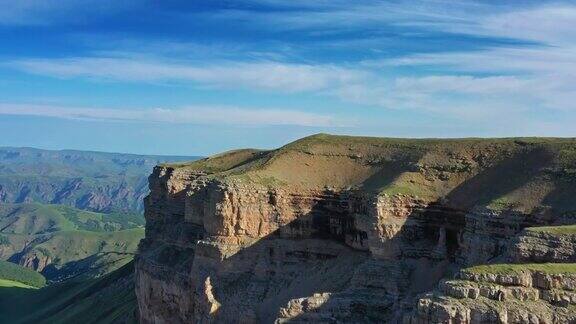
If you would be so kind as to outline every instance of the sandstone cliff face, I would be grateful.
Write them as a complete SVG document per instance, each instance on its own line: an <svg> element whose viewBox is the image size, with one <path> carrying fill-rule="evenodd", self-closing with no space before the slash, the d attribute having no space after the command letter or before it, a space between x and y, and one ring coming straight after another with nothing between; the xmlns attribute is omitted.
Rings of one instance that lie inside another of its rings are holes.
<svg viewBox="0 0 576 324"><path fill-rule="evenodd" d="M376 144L359 151L354 145L342 148L340 143L330 153L307 142L304 148L291 146L285 153L235 152L209 160L199 167L157 166L149 179L151 192L145 201L147 228L136 260L136 286L141 323L298 323L299 322L335 323L335 322L479 323L512 320L493 316L493 308L449 301L442 294L464 289L446 280L456 274L466 280L466 292L456 292L466 299L473 296L490 299L495 293L484 293L480 285L487 280L462 276L458 269L504 258L512 240L525 227L570 222L570 216L550 208L536 208L531 202L521 208L492 209L484 198L461 199L469 192L485 195L492 175L487 179L469 170L487 168L494 164L508 170L506 163L485 161L493 152L472 146L456 152L449 147L422 153L418 149ZM546 309L540 318L560 323L575 313L570 303L559 306L541 306ZM539 292L538 297L530 297L536 304L556 299L572 298L569 293ZM455 157L449 167L423 156L445 154ZM529 322L533 319L520 312L514 322ZM429 192L413 192L412 187L432 188L435 196ZM529 165L523 172L541 174L541 169ZM551 199L540 191L529 195L538 199ZM323 168L338 168L349 170L339 175ZM530 292L504 292L505 296L530 295ZM393 183L384 189L379 179ZM549 317L554 311L563 314L561 317ZM509 191L530 189L508 188Z"/></svg>

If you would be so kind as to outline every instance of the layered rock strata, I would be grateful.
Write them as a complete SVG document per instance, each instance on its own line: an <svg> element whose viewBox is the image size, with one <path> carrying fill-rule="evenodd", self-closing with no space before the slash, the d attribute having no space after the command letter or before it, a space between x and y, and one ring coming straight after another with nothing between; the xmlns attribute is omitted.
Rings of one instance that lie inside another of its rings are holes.
<svg viewBox="0 0 576 324"><path fill-rule="evenodd" d="M543 229L536 228L527 230L520 234L512 243L509 253L509 260L516 263L529 262L549 262L572 263L576 263L576 225L571 232L562 232L558 233L553 231L547 231Z"/></svg>
<svg viewBox="0 0 576 324"><path fill-rule="evenodd" d="M557 147L508 140L503 144L471 141L459 146L451 142L420 142L343 138L322 135L305 139L275 151L235 151L188 165L158 166L150 177L150 195L145 199L147 226L136 264L136 288L141 323L291 323L306 322L325 323L354 322L475 323L494 319L491 307L462 306L448 292L465 289L447 280L456 274L477 296L466 290L465 298L473 301L494 300L481 294L483 281L458 275L463 267L492 262L505 258L514 238L526 227L572 222L572 214L558 211L559 199L554 188L564 188L562 165L556 163ZM550 321L559 323L575 312L570 304L553 305L538 318L548 319L552 311L563 315ZM523 178L502 181L501 172ZM535 303L550 303L540 291ZM433 309L444 307L447 313L438 316ZM529 323L532 319L522 315L515 321ZM432 291L441 292L426 298L422 294ZM559 146L573 147L572 141ZM531 190L536 183L541 187L536 191ZM465 313L452 311L452 305ZM507 296L517 296L512 292L503 292ZM538 158L538 166L530 158Z"/></svg>
<svg viewBox="0 0 576 324"><path fill-rule="evenodd" d="M500 274L488 273L478 274L463 272L459 273L455 280L447 280L442 282L435 293L428 294L419 300L415 316L405 316L404 323L572 323L576 322L576 313L574 309L576 302L576 274L549 274L544 271L532 271L528 269L519 273Z"/></svg>

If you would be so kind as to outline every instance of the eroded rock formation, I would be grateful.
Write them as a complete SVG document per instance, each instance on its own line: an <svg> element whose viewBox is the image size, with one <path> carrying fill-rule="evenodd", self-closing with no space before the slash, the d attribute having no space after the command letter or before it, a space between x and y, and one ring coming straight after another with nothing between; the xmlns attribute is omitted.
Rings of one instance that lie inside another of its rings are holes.
<svg viewBox="0 0 576 324"><path fill-rule="evenodd" d="M516 303L503 304L514 316L494 315L491 307L470 307L482 298L503 303L498 293L483 293L483 279L463 276L462 268L514 258L507 252L525 227L574 223L573 204L564 197L575 189L566 175L574 161L559 157L576 147L574 140L541 141L493 140L434 141L355 138L318 135L301 140L274 151L234 151L189 164L157 166L150 178L150 194L146 199L146 238L141 242L136 264L136 286L140 320L144 323L214 323L381 322L430 323L530 322L534 318L514 309ZM538 319L560 323L576 312L567 304L547 306L554 298L541 291L538 296L510 290L501 294L533 300L547 310ZM549 260L546 252L527 252L519 248L514 262L573 262L568 252ZM449 279L456 277L466 284L453 284ZM563 317L549 317L552 312L561 312ZM529 290L538 288L519 285Z"/></svg>
<svg viewBox="0 0 576 324"><path fill-rule="evenodd" d="M576 274L546 274L547 269L537 270L531 270L529 266L521 265L527 269L516 268L508 269L508 273L478 273L460 272L454 280L448 280L440 282L439 289L420 299L414 315L406 317L404 323L566 323L573 323L576 319L574 308L576 304ZM499 270L492 267L483 270L488 271Z"/></svg>

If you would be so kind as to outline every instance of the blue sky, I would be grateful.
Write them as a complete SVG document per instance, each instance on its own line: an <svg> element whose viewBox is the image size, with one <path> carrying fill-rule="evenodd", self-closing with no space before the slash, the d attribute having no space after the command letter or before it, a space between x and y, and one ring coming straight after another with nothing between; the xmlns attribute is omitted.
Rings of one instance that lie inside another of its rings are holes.
<svg viewBox="0 0 576 324"><path fill-rule="evenodd" d="M208 154L239 147L272 148L303 136L320 132L393 137L444 137L575 136L576 110L576 8L575 2L519 1L431 1L251 0L220 1L0 0L0 145L62 149L66 148L156 154Z"/></svg>

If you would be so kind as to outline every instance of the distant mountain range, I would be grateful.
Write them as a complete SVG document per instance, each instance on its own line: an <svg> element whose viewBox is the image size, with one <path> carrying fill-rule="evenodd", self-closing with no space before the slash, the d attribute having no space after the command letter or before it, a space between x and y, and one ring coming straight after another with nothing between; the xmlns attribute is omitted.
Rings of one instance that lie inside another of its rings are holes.
<svg viewBox="0 0 576 324"><path fill-rule="evenodd" d="M131 260L144 231L143 205L142 200L148 193L148 176L155 165L167 162L178 162L195 160L200 157L138 155L67 150L53 151L30 148L2 147L0 151L0 260L6 260L40 272L50 282L60 281L76 276L96 277L119 267Z"/></svg>
<svg viewBox="0 0 576 324"><path fill-rule="evenodd" d="M0 203L28 203L32 202L69 205L81 209L103 212L122 211L143 212L142 198L148 194L148 185L147 178L154 166L160 163L189 161L199 159L199 156L167 156L145 155L68 150L55 151L30 148L0 147Z"/></svg>

